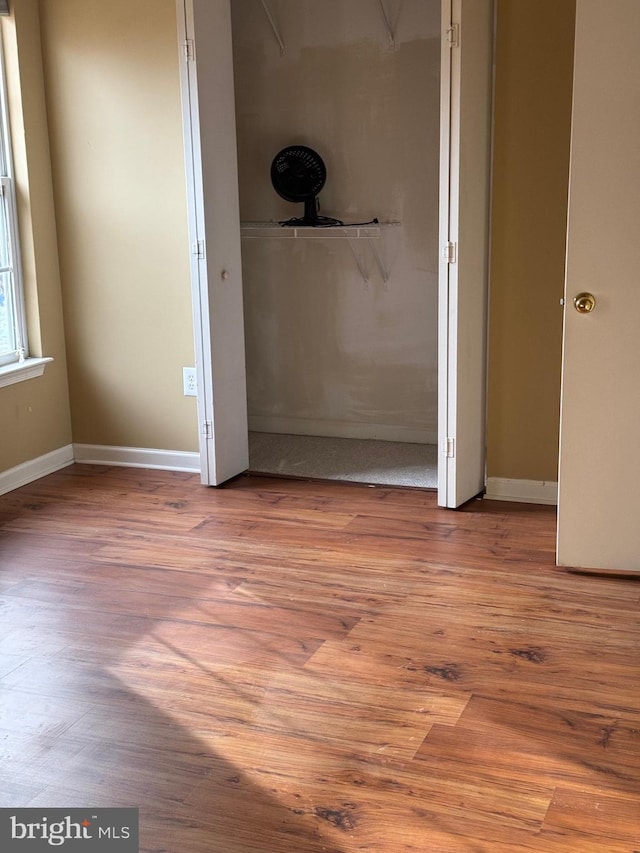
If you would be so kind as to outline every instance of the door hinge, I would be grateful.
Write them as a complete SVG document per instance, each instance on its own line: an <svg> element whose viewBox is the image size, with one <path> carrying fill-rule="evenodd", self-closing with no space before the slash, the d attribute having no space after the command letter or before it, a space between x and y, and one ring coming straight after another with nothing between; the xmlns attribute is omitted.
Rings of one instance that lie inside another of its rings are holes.
<svg viewBox="0 0 640 853"><path fill-rule="evenodd" d="M460 25L457 23L452 23L451 25L445 32L447 43L450 48L459 47L459 37Z"/></svg>
<svg viewBox="0 0 640 853"><path fill-rule="evenodd" d="M451 242L447 242L443 248L443 257L446 262L451 264L456 263L457 259L457 243Z"/></svg>
<svg viewBox="0 0 640 853"><path fill-rule="evenodd" d="M448 437L444 439L442 448L443 454L446 458L454 458L455 454L455 441L453 437Z"/></svg>
<svg viewBox="0 0 640 853"><path fill-rule="evenodd" d="M205 259L205 245L204 240L199 240L193 244L192 250L192 254L199 259Z"/></svg>
<svg viewBox="0 0 640 853"><path fill-rule="evenodd" d="M183 43L183 48L184 58L186 62L194 61L195 55L194 43L192 39L186 39Z"/></svg>
<svg viewBox="0 0 640 853"><path fill-rule="evenodd" d="M213 437L212 425L212 421L204 421L202 425L202 434L208 439Z"/></svg>

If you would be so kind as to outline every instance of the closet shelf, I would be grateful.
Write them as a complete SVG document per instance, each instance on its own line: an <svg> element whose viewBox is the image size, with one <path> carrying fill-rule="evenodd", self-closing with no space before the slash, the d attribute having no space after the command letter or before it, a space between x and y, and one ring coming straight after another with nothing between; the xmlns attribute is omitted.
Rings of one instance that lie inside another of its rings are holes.
<svg viewBox="0 0 640 853"><path fill-rule="evenodd" d="M365 286L369 284L369 275L367 266L363 257L357 250L354 244L354 240L366 240L385 286L389 279L389 272L376 245L376 241L380 239L384 230L399 227L400 222L385 222L368 225L351 225L320 227L306 226L283 226L276 222L256 223L241 223L240 233L243 238L311 239L339 239L347 241Z"/></svg>
<svg viewBox="0 0 640 853"><path fill-rule="evenodd" d="M269 5L268 0L261 0L262 6L280 50L280 55L284 57L285 51L285 44L273 14ZM391 50L396 50L395 35L384 4L383 0L378 0L378 4Z"/></svg>
<svg viewBox="0 0 640 853"><path fill-rule="evenodd" d="M384 222L368 225L351 225L320 227L304 226L283 226L276 222L246 222L241 224L241 236L245 238L273 238L296 239L344 239L348 240L363 239L371 240L380 238L384 229L398 227L400 222Z"/></svg>

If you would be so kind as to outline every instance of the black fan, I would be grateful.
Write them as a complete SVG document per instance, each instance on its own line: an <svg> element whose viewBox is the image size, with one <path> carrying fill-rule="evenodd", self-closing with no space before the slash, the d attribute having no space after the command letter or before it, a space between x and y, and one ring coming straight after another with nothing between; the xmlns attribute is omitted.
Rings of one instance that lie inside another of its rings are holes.
<svg viewBox="0 0 640 853"><path fill-rule="evenodd" d="M295 203L304 203L304 217L286 221L281 224L318 227L325 227L333 225L342 225L342 221L318 215L319 206L317 197L326 182L326 169L323 161L319 154L306 146L294 145L281 150L274 159L271 165L271 178L274 189L285 200Z"/></svg>

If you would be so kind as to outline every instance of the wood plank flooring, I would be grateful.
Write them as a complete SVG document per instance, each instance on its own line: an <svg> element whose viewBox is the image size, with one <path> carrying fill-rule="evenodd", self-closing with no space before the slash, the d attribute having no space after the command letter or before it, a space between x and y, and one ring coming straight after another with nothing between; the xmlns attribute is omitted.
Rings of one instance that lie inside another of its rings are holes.
<svg viewBox="0 0 640 853"><path fill-rule="evenodd" d="M631 578L572 575L554 567L555 519L551 508L477 501L458 512L439 510L431 492L243 476L219 490L205 489L192 475L125 469L73 466L0 498L0 806L139 806L142 852L193 853L638 853L640 849L640 585Z"/></svg>

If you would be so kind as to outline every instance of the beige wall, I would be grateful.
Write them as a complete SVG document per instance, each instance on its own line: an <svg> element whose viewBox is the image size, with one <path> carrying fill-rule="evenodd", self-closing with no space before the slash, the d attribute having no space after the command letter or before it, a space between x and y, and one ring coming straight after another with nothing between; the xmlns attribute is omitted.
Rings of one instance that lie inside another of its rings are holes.
<svg viewBox="0 0 640 853"><path fill-rule="evenodd" d="M253 0L232 0L241 212L242 220L280 220L302 215L303 207L280 200L270 184L270 164L277 151L296 142L318 150L327 165L328 181L320 196L321 212L354 223L374 218L402 223L380 242L380 251L391 272L386 286L365 242L356 245L369 269L370 283L365 286L346 241L242 240L250 424L259 429L428 441L437 435L437 307L440 18L440 0L404 0L396 25L396 50L391 50L378 4L365 0L278 0L270 5L286 46L282 57L261 5Z"/></svg>
<svg viewBox="0 0 640 853"><path fill-rule="evenodd" d="M63 295L74 442L197 451L196 399L182 396L182 367L194 363L175 0L45 0L40 6Z"/></svg>
<svg viewBox="0 0 640 853"><path fill-rule="evenodd" d="M493 194L488 419L488 475L494 477L555 481L557 474L562 325L560 300L563 294L575 6L574 0L499 0L496 65L495 138Z"/></svg>
<svg viewBox="0 0 640 853"><path fill-rule="evenodd" d="M73 441L190 450L197 449L195 400L182 397L181 366L193 363L193 352L174 1L170 0L120 0L107 4L94 0L45 0L41 9L73 414ZM562 293L572 58L574 0L502 0L499 4L489 387L488 464L489 476L534 479L556 479ZM24 127L13 125L33 353L55 356L43 377L0 389L0 471L71 442L46 120L44 112L37 1L14 0L20 43ZM364 208L351 207L334 182L323 197L327 210L374 216L387 200L372 194ZM256 217L291 214L288 204L271 211L255 210ZM11 71L11 21L2 23ZM331 263L342 268L345 260L333 246ZM353 286L358 298L373 299L356 280ZM264 30L261 51L269 49L270 30ZM21 94L12 86L13 111ZM371 33L382 23L367 17ZM390 298L378 292L373 272L375 300ZM272 147L289 141L271 137ZM386 320L396 323L391 308Z"/></svg>
<svg viewBox="0 0 640 853"><path fill-rule="evenodd" d="M70 444L71 436L55 223L41 57L37 0L14 0L12 18L2 20L2 35L6 64L22 255L29 325L30 354L52 356L56 361L48 365L43 376L0 388L0 472Z"/></svg>

